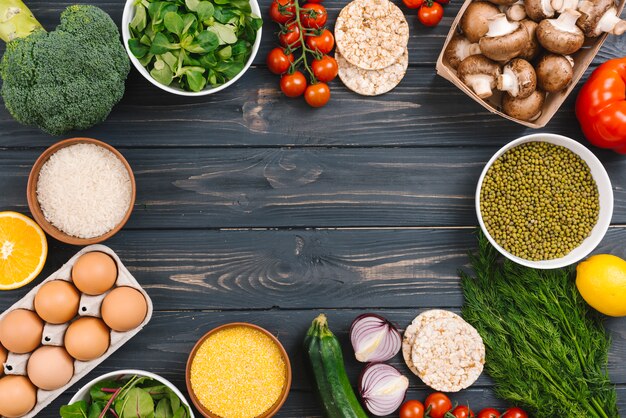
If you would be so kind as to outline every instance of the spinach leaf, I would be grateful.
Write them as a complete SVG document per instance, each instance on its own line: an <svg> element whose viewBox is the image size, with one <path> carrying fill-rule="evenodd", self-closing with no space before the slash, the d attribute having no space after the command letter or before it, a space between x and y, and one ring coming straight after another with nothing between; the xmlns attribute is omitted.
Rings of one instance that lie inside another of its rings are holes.
<svg viewBox="0 0 626 418"><path fill-rule="evenodd" d="M179 397L172 390L168 388L168 397L169 401L172 411L175 411L179 409L181 405L181 401Z"/></svg>
<svg viewBox="0 0 626 418"><path fill-rule="evenodd" d="M200 1L198 0L185 0L185 4L188 10L193 12L197 11L197 7L198 7Z"/></svg>
<svg viewBox="0 0 626 418"><path fill-rule="evenodd" d="M210 52L216 49L219 45L219 41L216 35L212 32L206 30L199 33L188 45L184 46L184 49L188 51L193 53L197 53L201 54Z"/></svg>
<svg viewBox="0 0 626 418"><path fill-rule="evenodd" d="M182 17L175 12L168 12L164 17L164 24L166 29L172 33L176 34L180 37L182 35L184 27L184 22Z"/></svg>
<svg viewBox="0 0 626 418"><path fill-rule="evenodd" d="M173 416L173 418L186 418L190 417L189 411L187 407L184 405L182 405L176 410Z"/></svg>
<svg viewBox="0 0 626 418"><path fill-rule="evenodd" d="M156 407L155 412L155 418L173 418L174 413L171 406L170 402L168 398L164 398L159 401L159 402Z"/></svg>
<svg viewBox="0 0 626 418"><path fill-rule="evenodd" d="M197 31L198 23L196 16L194 14L188 13L183 16L183 21L184 25L182 33L185 34L190 33L194 33Z"/></svg>
<svg viewBox="0 0 626 418"><path fill-rule="evenodd" d="M198 18L200 21L204 21L212 17L215 11L215 9L212 3L208 1L201 1L198 6L197 10Z"/></svg>
<svg viewBox="0 0 626 418"><path fill-rule="evenodd" d="M65 405L60 408L60 414L61 418L87 418L87 403L84 401L79 401L75 403L70 405Z"/></svg>
<svg viewBox="0 0 626 418"><path fill-rule="evenodd" d="M155 410L154 402L151 396L144 390L135 386L127 392L121 402L116 402L115 410L119 416L126 418L154 418Z"/></svg>
<svg viewBox="0 0 626 418"><path fill-rule="evenodd" d="M161 59L158 56L156 61L155 61L153 69L150 71L150 75L158 82L167 86L171 84L174 75L173 72L167 64Z"/></svg>
<svg viewBox="0 0 626 418"><path fill-rule="evenodd" d="M135 6L135 15L130 23L130 27L140 32L146 28L147 24L147 12L146 8L143 4L139 4Z"/></svg>
<svg viewBox="0 0 626 418"><path fill-rule="evenodd" d="M209 30L216 34L219 39L220 45L227 44L232 44L238 41L236 36L234 26L230 25L231 24L225 25L218 22L215 22L213 26L211 26L206 30Z"/></svg>
<svg viewBox="0 0 626 418"><path fill-rule="evenodd" d="M206 80L203 75L205 69L201 67L182 67L182 73L184 74L185 80L191 91L200 91L204 88L206 84Z"/></svg>
<svg viewBox="0 0 626 418"><path fill-rule="evenodd" d="M141 58L145 56L150 50L150 47L143 44L138 39L134 38L133 39L129 39L128 42L129 48L133 54L136 58Z"/></svg>
<svg viewBox="0 0 626 418"><path fill-rule="evenodd" d="M118 381L108 380L110 381L105 380L97 383L91 387L89 392L90 396L93 401L108 401L114 393L105 392L101 390L104 388L111 389L117 389L123 386L124 382Z"/></svg>
<svg viewBox="0 0 626 418"><path fill-rule="evenodd" d="M150 48L150 53L158 55L158 54L162 54L171 50L175 50L180 48L180 44L171 43L163 33L160 32L155 35L152 44Z"/></svg>
<svg viewBox="0 0 626 418"><path fill-rule="evenodd" d="M99 418L105 405L107 405L105 403L97 402L92 402L91 407L90 405L87 417L88 418Z"/></svg>

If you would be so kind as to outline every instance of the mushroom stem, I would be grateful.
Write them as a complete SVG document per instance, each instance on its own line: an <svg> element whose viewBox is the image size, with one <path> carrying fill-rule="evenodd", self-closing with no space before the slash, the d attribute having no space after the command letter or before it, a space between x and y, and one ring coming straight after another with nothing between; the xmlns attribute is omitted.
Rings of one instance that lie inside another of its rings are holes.
<svg viewBox="0 0 626 418"><path fill-rule="evenodd" d="M524 5L522 1L518 1L518 2L512 5L506 9L505 14L507 18L513 21L520 21L526 18L526 11Z"/></svg>
<svg viewBox="0 0 626 418"><path fill-rule="evenodd" d="M611 33L615 35L619 35L623 34L626 30L626 23L616 15L616 11L615 8L610 8L602 17L599 21L597 27L600 32L606 32Z"/></svg>
<svg viewBox="0 0 626 418"><path fill-rule="evenodd" d="M558 29L567 32L571 32L573 33L577 32L577 28L576 23L578 19L582 14L576 10L572 9L567 9L562 13L560 14L558 18L553 21L553 25Z"/></svg>
<svg viewBox="0 0 626 418"><path fill-rule="evenodd" d="M519 24L510 22L509 21L504 13L502 13L492 17L489 21L489 29L485 37L496 37L506 35L511 33L515 31L519 26Z"/></svg>
<svg viewBox="0 0 626 418"><path fill-rule="evenodd" d="M505 69L503 73L498 77L497 82L497 89L501 91L506 91L510 93L513 97L517 96L519 90L519 86L517 77L511 72Z"/></svg>
<svg viewBox="0 0 626 418"><path fill-rule="evenodd" d="M489 98L492 94L491 84L493 80L492 76L480 74L475 75L471 75L466 78L466 84L481 98Z"/></svg>
<svg viewBox="0 0 626 418"><path fill-rule="evenodd" d="M574 10L578 9L579 4L580 0L552 0L551 3L552 8L557 12L560 13L564 12L567 9L574 9Z"/></svg>

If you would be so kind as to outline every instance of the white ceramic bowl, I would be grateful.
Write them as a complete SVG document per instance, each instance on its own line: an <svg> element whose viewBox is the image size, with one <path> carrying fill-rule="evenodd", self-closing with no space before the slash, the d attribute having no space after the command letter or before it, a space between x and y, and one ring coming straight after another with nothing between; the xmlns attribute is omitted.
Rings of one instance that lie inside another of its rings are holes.
<svg viewBox="0 0 626 418"><path fill-rule="evenodd" d="M111 372L98 377L94 379L80 389L70 400L70 404L83 400L89 403L90 399L89 391L91 387L100 382L106 380L114 380L118 378L131 377L135 375L149 377L161 383L169 388L180 398L181 402L189 407L190 415L191 418L195 418L193 411L189 403L182 393L170 382L162 377L150 372L139 370L118 370L120 371Z"/></svg>
<svg viewBox="0 0 626 418"><path fill-rule="evenodd" d="M509 143L496 152L486 165L482 172L477 186L475 199L477 216L481 229L493 246L502 254L516 263L529 267L540 269L551 269L558 268L573 264L584 258L597 247L606 233L611 221L613 210L613 193L609 176L601 163L591 151L573 139L560 135L545 133L539 133L521 137ZM508 150L526 142L546 142L565 147L580 156L588 165L598 188L600 208L598 220L588 237L576 248L562 258L540 261L532 261L520 258L506 251L491 237L485 226L480 209L480 193L485 175L493 163L497 159Z"/></svg>
<svg viewBox="0 0 626 418"><path fill-rule="evenodd" d="M250 67L259 49L262 35L262 27L258 29L256 39L252 47L251 55L242 70L233 78L224 84L214 88L207 86L202 91L196 92L187 91L177 87L167 86L160 83L152 77L148 71L131 52L128 45L128 41L130 38L129 24L132 20L134 16L134 6L135 0L127 0L124 9L122 19L122 36L124 46L131 61L137 70L149 81L154 85L161 89L174 94L184 96L202 96L212 94L220 91L235 83ZM261 17L261 12L257 0L249 0L252 12L256 16Z"/></svg>

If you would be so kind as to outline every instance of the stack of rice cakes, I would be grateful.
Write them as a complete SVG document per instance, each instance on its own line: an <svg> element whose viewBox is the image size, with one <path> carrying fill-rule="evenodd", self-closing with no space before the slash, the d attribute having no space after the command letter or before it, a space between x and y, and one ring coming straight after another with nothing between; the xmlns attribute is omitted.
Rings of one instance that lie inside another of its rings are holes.
<svg viewBox="0 0 626 418"><path fill-rule="evenodd" d="M408 51L409 27L404 15L398 7L389 0L354 0L343 8L338 17L335 26L335 37L337 48L335 55L338 66L338 74L343 83L351 90L361 95L372 96L378 95L388 92L398 85L406 73L408 65Z"/></svg>

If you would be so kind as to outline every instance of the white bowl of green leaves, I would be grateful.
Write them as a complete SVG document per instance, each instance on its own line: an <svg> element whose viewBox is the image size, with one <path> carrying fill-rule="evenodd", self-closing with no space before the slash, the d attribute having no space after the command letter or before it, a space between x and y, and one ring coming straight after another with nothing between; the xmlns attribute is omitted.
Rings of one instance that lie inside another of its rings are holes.
<svg viewBox="0 0 626 418"><path fill-rule="evenodd" d="M194 418L194 414L182 393L169 381L153 373L139 370L121 370L105 374L93 380L79 390L72 398L69 404L61 407L60 412L61 418L110 416L139 417L146 417L150 416L161 417Z"/></svg>
<svg viewBox="0 0 626 418"><path fill-rule="evenodd" d="M142 75L157 87L174 94L186 96L198 96L211 94L224 89L236 82L249 68L258 52L262 31L261 11L256 0L127 0L122 17L122 34L124 45L133 64Z"/></svg>

